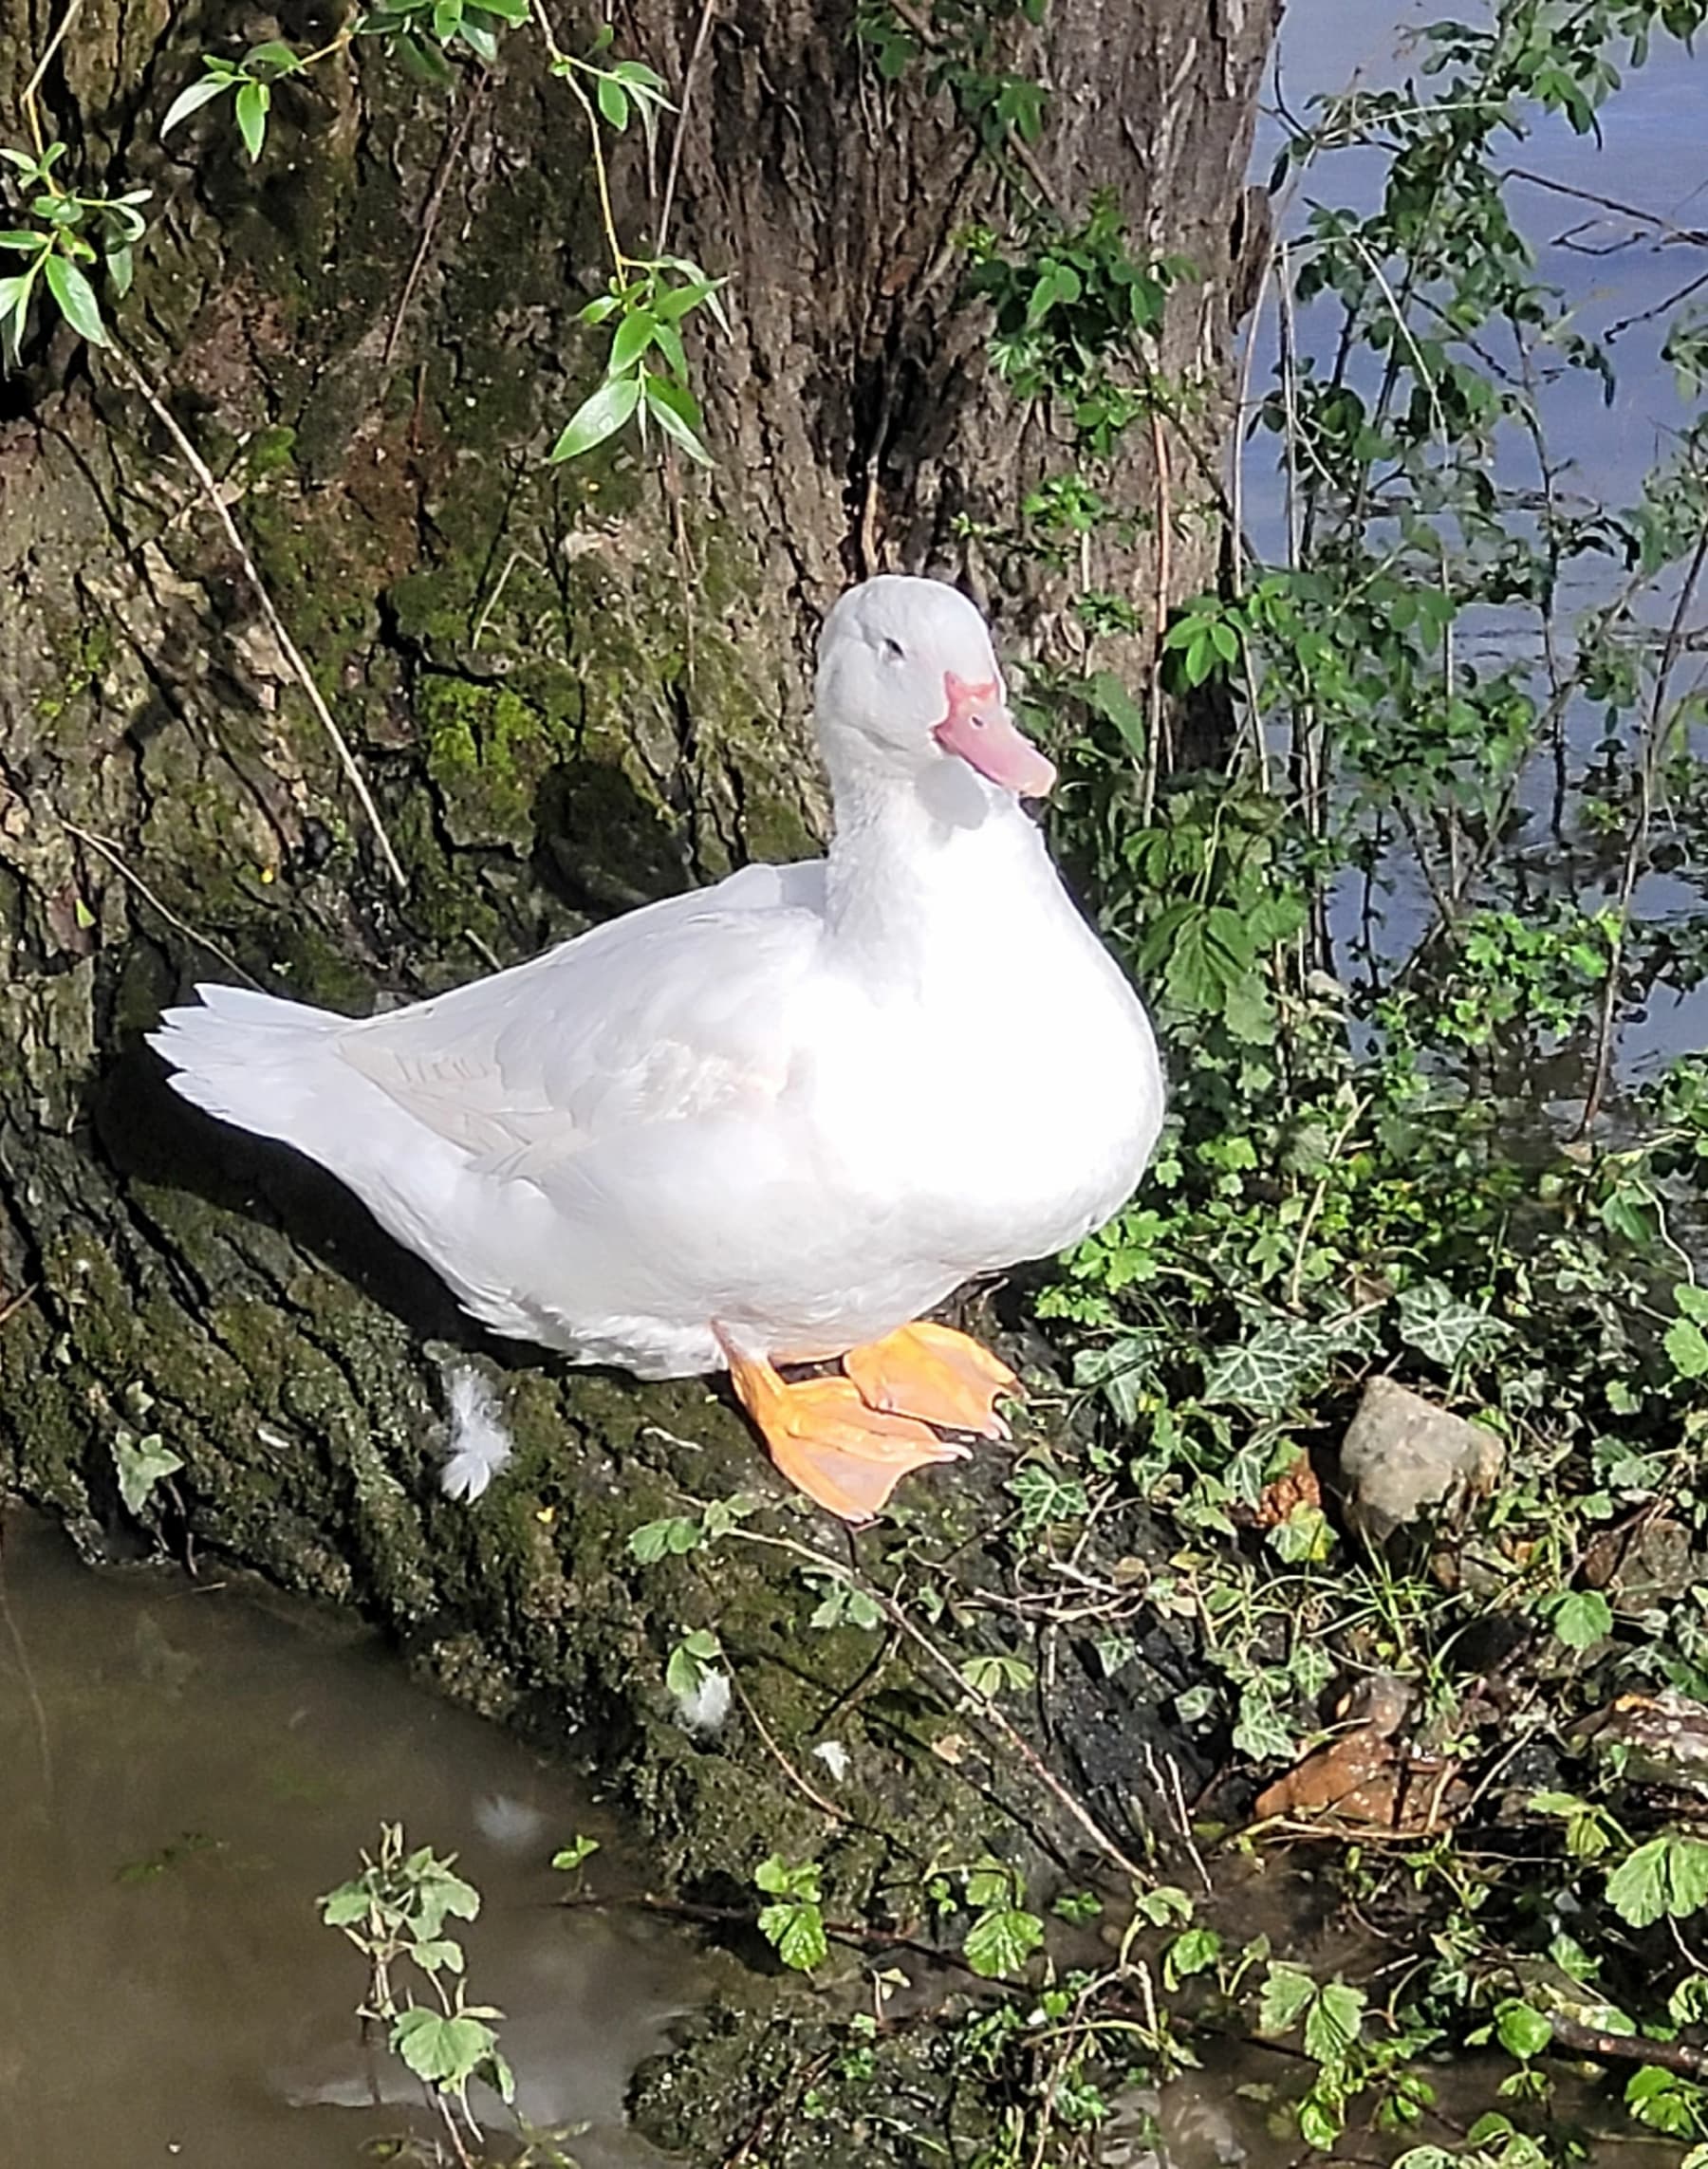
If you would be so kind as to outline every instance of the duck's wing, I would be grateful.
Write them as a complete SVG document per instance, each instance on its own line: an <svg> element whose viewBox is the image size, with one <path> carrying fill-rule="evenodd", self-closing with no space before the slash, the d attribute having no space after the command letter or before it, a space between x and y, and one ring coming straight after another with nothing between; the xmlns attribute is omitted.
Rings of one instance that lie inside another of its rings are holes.
<svg viewBox="0 0 1708 2169"><path fill-rule="evenodd" d="M415 1007L351 1026L339 1035L338 1053L404 1109L485 1172L532 1177L614 1132L773 1099L787 1081L795 1040L793 994L815 961L822 933L823 864L749 868L709 890L662 900L599 928L531 962Z"/></svg>

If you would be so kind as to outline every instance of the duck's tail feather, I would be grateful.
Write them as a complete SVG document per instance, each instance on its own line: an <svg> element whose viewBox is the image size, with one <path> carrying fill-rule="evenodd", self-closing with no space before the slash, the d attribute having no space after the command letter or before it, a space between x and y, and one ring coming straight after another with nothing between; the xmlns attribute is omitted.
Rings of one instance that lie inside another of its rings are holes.
<svg viewBox="0 0 1708 2169"><path fill-rule="evenodd" d="M256 1135L285 1141L329 1164L327 1142L338 1137L341 1121L358 1112L355 1103L372 1089L339 1055L335 1041L350 1021L335 1014L257 992L210 984L195 989L200 1004L169 1010L148 1041L175 1070L170 1083L181 1096L209 1114Z"/></svg>
<svg viewBox="0 0 1708 2169"><path fill-rule="evenodd" d="M294 1147L344 1182L390 1233L433 1266L473 1315L503 1334L539 1338L537 1323L511 1295L507 1250L528 1240L529 1199L511 1200L501 1216L492 1214L489 1182L471 1172L466 1152L420 1123L345 1058L339 1040L357 1027L342 1016L255 992L208 984L195 989L200 1004L167 1010L149 1042L174 1068L171 1084L183 1098L228 1124ZM537 1196L532 1202L535 1218L548 1210Z"/></svg>

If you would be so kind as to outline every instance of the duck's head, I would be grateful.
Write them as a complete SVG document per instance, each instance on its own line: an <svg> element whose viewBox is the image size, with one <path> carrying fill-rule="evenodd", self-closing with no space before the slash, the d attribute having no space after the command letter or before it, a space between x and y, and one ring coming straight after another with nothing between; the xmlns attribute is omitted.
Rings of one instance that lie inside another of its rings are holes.
<svg viewBox="0 0 1708 2169"><path fill-rule="evenodd" d="M862 770L929 785L950 763L975 771L992 787L1018 797L1044 797L1055 783L1055 766L1014 726L988 628L977 608L954 587L936 580L882 574L843 594L826 619L819 640L816 709L821 744L834 779Z"/></svg>

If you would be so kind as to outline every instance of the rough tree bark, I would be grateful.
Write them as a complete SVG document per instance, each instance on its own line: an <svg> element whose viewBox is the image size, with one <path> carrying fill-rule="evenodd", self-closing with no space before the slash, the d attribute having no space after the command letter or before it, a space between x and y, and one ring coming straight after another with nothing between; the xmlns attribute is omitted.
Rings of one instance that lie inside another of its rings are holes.
<svg viewBox="0 0 1708 2169"><path fill-rule="evenodd" d="M425 95L376 53L282 91L258 167L205 115L160 151L157 122L208 38L202 13L171 0L85 0L42 84L47 120L89 175L158 191L123 336L210 466L371 782L409 878L401 893L179 452L112 357L43 336L0 393L0 1482L55 1509L89 1549L214 1547L295 1587L366 1607L451 1691L557 1735L584 1726L681 1874L735 1874L799 1826L824 1855L823 1823L747 1722L706 1750L672 1726L658 1680L678 1626L715 1616L736 1675L791 1756L872 1659L867 1636L798 1633L802 1593L787 1561L720 1557L715 1596L690 1559L641 1569L624 1545L638 1523L768 1477L740 1425L700 1385L647 1391L489 1344L312 1169L197 1121L167 1095L138 1037L195 975L253 980L350 1010L434 992L661 892L816 845L821 809L805 733L807 659L815 617L847 577L885 565L990 578L961 535L1007 518L1051 454L1047 418L992 382L953 238L990 201L993 171L944 96L881 81L854 39L852 0L637 0L617 16L618 49L649 58L678 91L651 190L638 142L617 161L619 226L650 237L669 174L671 244L729 277L734 332L700 354L716 467L708 476L617 452L557 471L542 455L598 364L574 313L603 279L583 122L522 35L487 84ZM1065 206L1112 189L1141 249L1182 252L1197 269L1172 296L1165 362L1216 385L1247 265L1243 168L1272 0L1053 0L1042 35L1012 23L1014 63L1050 86L1039 171ZM941 1713L898 1658L837 1724L857 1752L839 1852L851 1883L882 1876L902 1806L913 1832L989 1821L987 1793L1025 1789L999 1759L917 1755ZM510 1475L475 1509L447 1504L435 1482L445 1363L456 1358L497 1377L521 1449ZM1161 500L1142 442L1128 485L1172 527L1176 590L1201 582L1214 542L1184 446ZM0 4L0 108L14 140L20 93L54 25L47 0ZM118 1504L112 1449L121 1432L158 1433L184 1464L135 1524ZM972 1533L999 1472L919 1491L919 1511ZM1131 1736L1084 1780L1116 1814L1141 1781ZM1147 602L1158 577L1154 534L1106 574ZM304 41L327 33L318 9L284 8L275 29ZM276 31L260 11L232 28L232 48Z"/></svg>

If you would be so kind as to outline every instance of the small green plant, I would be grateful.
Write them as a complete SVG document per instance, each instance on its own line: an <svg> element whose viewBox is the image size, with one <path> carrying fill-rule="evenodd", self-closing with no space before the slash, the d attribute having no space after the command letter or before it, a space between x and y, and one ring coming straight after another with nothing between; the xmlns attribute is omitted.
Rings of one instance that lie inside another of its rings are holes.
<svg viewBox="0 0 1708 2169"><path fill-rule="evenodd" d="M822 1869L815 1861L790 1864L773 1852L754 1871L755 1887L770 1900L759 1911L757 1926L786 1967L808 1974L823 1963L828 1955L828 1940L822 1906Z"/></svg>
<svg viewBox="0 0 1708 2169"><path fill-rule="evenodd" d="M134 278L134 250L147 229L140 207L150 199L147 188L114 195L80 194L65 186L58 171L67 155L67 145L56 140L34 152L0 145L0 153L31 224L0 231L0 254L22 258L22 268L0 278L0 361L17 364L34 303L43 296L74 333L99 346L108 343L108 335L90 269L102 270L115 299L122 300Z"/></svg>
<svg viewBox="0 0 1708 2169"><path fill-rule="evenodd" d="M182 1457L165 1444L160 1434L155 1431L139 1437L121 1424L115 1434L112 1445L112 1458L118 1476L121 1495L127 1511L139 1518L143 1514L156 1487L184 1467Z"/></svg>
<svg viewBox="0 0 1708 2169"><path fill-rule="evenodd" d="M997 1979L1017 1975L1044 1943L1046 1923L1024 1904L1024 1889L1014 1871L996 1861L987 1861L969 1871L966 1878L967 1903L976 1911L963 1941L962 1956L973 1972L985 1978Z"/></svg>
<svg viewBox="0 0 1708 2169"><path fill-rule="evenodd" d="M514 2099L514 2077L499 2048L493 2022L504 2015L496 2008L466 2000L464 1952L447 1923L473 1920L480 1908L480 1893L455 1870L455 1855L438 1856L429 1847L408 1848L401 1825L384 1825L376 1853L362 1853L361 1873L319 1900L325 1923L342 1931L368 1961L368 1983L359 2015L386 2028L388 2046L428 2088L460 2162L471 2164L463 2135L480 2136L467 2099L471 2085L484 2080L507 2104ZM430 2001L417 2000L421 1988L430 1992Z"/></svg>

